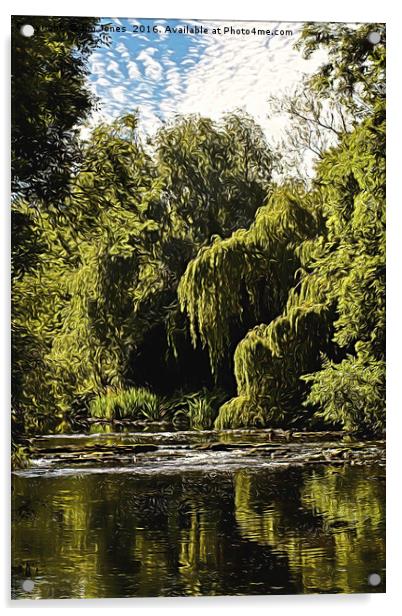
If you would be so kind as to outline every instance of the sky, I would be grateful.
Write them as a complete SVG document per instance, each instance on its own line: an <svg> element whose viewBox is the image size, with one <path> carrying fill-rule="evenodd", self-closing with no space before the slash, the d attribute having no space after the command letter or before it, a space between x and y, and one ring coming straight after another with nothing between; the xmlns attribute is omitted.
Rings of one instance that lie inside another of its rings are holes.
<svg viewBox="0 0 402 616"><path fill-rule="evenodd" d="M100 110L93 115L92 125L103 119L107 121L137 108L140 114L142 131L151 136L163 122L173 118L177 114L197 113L217 120L226 112L241 108L251 114L262 127L269 141L277 142L287 121L284 117L268 118L267 96L292 91L306 74L312 74L325 59L321 51L308 60L303 59L301 53L293 48L302 27L301 23L197 21L193 20L131 19L103 18L100 23L127 31L110 32L110 46L98 49L90 59L90 86L100 100ZM170 33L167 28L186 28L204 27L208 33ZM252 34L253 29L293 31L291 35ZM248 29L250 34L233 32L223 33L225 27L237 30ZM212 34L214 28L221 28L221 34Z"/></svg>

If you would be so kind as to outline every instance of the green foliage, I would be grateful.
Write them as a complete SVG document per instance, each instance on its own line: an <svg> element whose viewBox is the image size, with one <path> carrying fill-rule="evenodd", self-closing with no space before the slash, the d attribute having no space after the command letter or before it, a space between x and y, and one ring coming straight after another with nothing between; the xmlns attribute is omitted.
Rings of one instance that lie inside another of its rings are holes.
<svg viewBox="0 0 402 616"><path fill-rule="evenodd" d="M173 425L186 425L191 429L197 430L212 429L220 406L225 396L224 392L217 390L210 391L205 388L199 392L187 393L179 392L176 397L172 399L167 403L168 409L167 413L171 418Z"/></svg>
<svg viewBox="0 0 402 616"><path fill-rule="evenodd" d="M219 408L224 398L224 393L218 390L210 391L205 388L197 392L190 393L178 392L174 397L169 399L159 396L145 388L132 387L118 390L109 389L103 394L91 399L88 408L89 416L107 420L122 419L160 421L169 421L175 426L181 426L196 430L211 429L217 416Z"/></svg>
<svg viewBox="0 0 402 616"><path fill-rule="evenodd" d="M329 424L377 433L384 429L385 415L383 376L385 317L385 141L385 121L382 95L370 97L376 90L375 86L365 98L366 118L350 132L342 135L339 145L328 150L317 167L314 185L308 196L309 202L321 212L325 223L324 228L310 241L306 238L295 252L300 259L299 280L290 291L282 314L251 330L237 348L235 354L235 371L239 395L221 407L216 426L253 424L255 415L262 418L263 425L272 425L276 423L305 425L315 420L312 416L317 408L316 418ZM356 40L345 40L346 51L339 47L333 53L347 54L368 33L363 29L355 33ZM373 80L382 78L381 68L369 66L367 70ZM321 352L329 355L330 363L321 365ZM325 85L316 80L315 86L322 95ZM359 82L359 67L355 68L354 82ZM255 258L256 270L255 279L261 275L258 269L259 261ZM311 382L313 387L309 397L307 386ZM369 54L366 62L375 62ZM344 95L348 92L345 80ZM355 97L354 89L348 96ZM203 310L212 312L208 305ZM217 279L220 271L213 273ZM342 393L337 394L337 385Z"/></svg>
<svg viewBox="0 0 402 616"><path fill-rule="evenodd" d="M129 352L143 327L141 318L136 314L139 302L134 293L142 283L150 284L150 275L157 266L149 249L155 238L156 221L145 213L153 196L151 163L141 147L125 138L128 130L132 131L130 119L123 119L111 130L101 127L96 130L86 153L85 161L91 171L83 171L76 179L63 215L49 207L48 213L31 217L42 240L40 267L14 280L14 329L26 343L14 362L19 375L15 382L15 394L21 404L54 412L54 408L65 410L75 403L110 386L120 387ZM32 354L40 364L40 369L32 372ZM123 191L124 174L129 170L130 176ZM23 214L29 208L24 202L18 206ZM147 190L147 197L141 196ZM121 158L117 153L121 148Z"/></svg>
<svg viewBox="0 0 402 616"><path fill-rule="evenodd" d="M101 41L93 31L97 20L92 18L12 16L11 151L12 175L12 238L13 312L12 335L13 360L12 369L12 405L20 419L13 432L14 437L20 431L37 431L49 425L49 414L46 407L55 404L49 386L43 399L41 395L51 378L45 358L60 319L62 296L61 286L63 262L55 256L66 256L66 246L63 242L63 228L57 226L58 207L63 196L68 193L72 173L76 173L81 157L78 125L88 114L95 103L86 83L88 57ZM24 37L20 31L21 25L31 23L35 31L33 38ZM45 264L51 252L50 262Z"/></svg>
<svg viewBox="0 0 402 616"><path fill-rule="evenodd" d="M336 94L339 101L346 107L351 109L356 118L369 115L373 107L379 102L383 103L385 99L385 73L386 35L384 23L369 23L354 27L348 24L330 23L309 23L305 25L296 47L303 50L304 55L307 59L318 49L325 50L327 57L319 69L313 76L311 80L312 87L321 97ZM371 41L369 35L374 32L380 34L380 41L376 44Z"/></svg>
<svg viewBox="0 0 402 616"><path fill-rule="evenodd" d="M245 296L254 311L255 318L261 317L269 321L281 311L286 301L287 294L293 283L295 274L301 263L297 254L303 241L315 237L320 225L320 213L310 208L307 199L303 205L303 195L286 188L278 188L271 196L267 205L259 209L249 230L239 229L228 239L222 240L218 238L209 246L200 251L195 259L191 261L179 284L178 292L181 308L189 315L193 344L199 336L203 345L208 347L212 369L216 371L219 361L224 355L230 341L230 328L232 320L242 320ZM267 289L261 294L261 285Z"/></svg>
<svg viewBox="0 0 402 616"><path fill-rule="evenodd" d="M302 376L303 380L312 383L311 390L305 404L314 405L317 409L316 416L318 420L324 420L325 424L347 430L378 434L383 432L385 428L385 363L368 358L364 361L361 357L349 356L338 365L325 359L323 363L323 369L314 374Z"/></svg>
<svg viewBox="0 0 402 616"><path fill-rule="evenodd" d="M344 428L360 425L377 433L384 427L383 389L369 366L380 366L384 359L385 303L384 192L385 188L383 126L382 114L380 110L368 118L349 135L345 136L339 147L329 151L318 168L317 186L311 194L321 206L325 220L324 240L318 237L313 247L309 243L299 254L303 260L300 281L290 292L283 314L251 331L238 346L235 353L235 370L242 410L244 397L255 401L264 396L265 425L280 420L286 425L306 422L306 411L300 412L308 391L304 382L315 382L314 394L306 400L313 404L327 400L328 393L319 394L320 388L331 382L329 374L338 362L348 355L353 355L355 384L349 393L350 400L361 395L361 405L356 405L353 420L350 408L342 404L337 414L328 400L318 416L328 422L340 423ZM326 352L333 360L332 369L324 366L321 376L320 352ZM371 396L367 397L366 380L371 373L373 377ZM348 378L343 386L345 397L353 380ZM316 374L309 379L299 379L303 374ZM369 421L371 403L374 419ZM223 417L228 412L222 408ZM359 381L359 369L363 373ZM341 422L342 408L345 414ZM335 387L335 378L330 387Z"/></svg>
<svg viewBox="0 0 402 616"><path fill-rule="evenodd" d="M94 103L93 97L85 80L88 73L87 58L102 41L93 31L98 19L90 18L22 16L12 16L12 80L11 84L12 104L11 132L12 190L16 194L44 199L56 198L66 190L72 171L80 160L80 153L77 123L86 118ZM28 23L34 27L34 37L25 37L20 31L21 26Z"/></svg>
<svg viewBox="0 0 402 616"><path fill-rule="evenodd" d="M135 382L137 376L131 372L132 358L140 351L148 333L159 324L163 335L175 349L176 338L184 335L175 293L181 274L200 246L210 241L209 229L193 234L196 225L190 225L181 204L181 197L186 186L186 177L171 186L166 158L171 143L163 131L157 140L164 157L157 151L154 158L147 153L137 131L136 114L121 118L109 126L99 126L94 131L85 151L82 170L71 182L71 190L62 207L49 205L46 212L31 211L26 201L15 202L15 210L20 217L28 216L35 241L31 252L36 254L37 266L16 273L14 280L14 302L13 317L15 358L14 401L35 414L65 412L73 405L82 405L95 394L102 393L109 387L122 390L128 381ZM203 177L202 194L215 193L215 215L224 217L225 208L233 208L233 203L221 194L221 184L216 176ZM185 128L196 148L198 141L210 165L215 151L215 141L204 145L204 135L197 133L204 119L193 119ZM227 119L223 127L211 128L218 138L236 145L236 134L227 132L231 126ZM227 163L233 181L241 182L244 172L238 157ZM174 141L180 139L184 120L169 128L168 138ZM257 205L256 197L251 194L243 199L252 217ZM189 177L193 176L200 161L195 157L193 170L186 164ZM260 185L260 193L268 180L266 174ZM240 116L235 130L240 130L242 120ZM179 163L172 159L173 173ZM247 212L243 210L242 221L247 219ZM252 181L256 191L258 178ZM252 124L246 119L248 130Z"/></svg>
<svg viewBox="0 0 402 616"><path fill-rule="evenodd" d="M379 433L384 427L383 381L385 312L385 117L383 89L385 47L368 42L368 25L353 29L333 24L305 26L300 43L307 56L324 45L329 57L313 79L305 103L317 122L312 134L305 123L300 134L305 142L318 133L329 91L337 97L336 145L324 145L311 187L290 179L274 186L271 175L277 161L258 126L243 112L228 114L219 122L196 116L177 118L158 132L152 150L140 139L136 112L95 129L85 147L80 168L75 139L76 126L90 108L90 98L84 84L87 56L98 43L91 35L59 27L57 36L48 33L49 18L37 18L38 38L30 44L14 32L13 138L14 210L13 283L13 404L19 432L31 432L65 428L71 416L85 408L96 417L167 418L195 429L249 426L306 426L318 422ZM213 391L208 367L200 369L190 344L205 348L216 383L233 358L238 395L221 405L226 396ZM26 68L37 75L37 93L16 87ZM169 401L139 386L143 383L162 394L177 391ZM139 375L144 351L150 356L148 371ZM54 94L47 119L43 117L50 86ZM180 376L190 366L194 376L192 387ZM60 72L69 74L64 87ZM28 150L23 139L33 136ZM342 123L345 109L350 121ZM48 121L56 124L50 135ZM27 111L32 102L32 119ZM32 123L32 136L26 122Z"/></svg>
<svg viewBox="0 0 402 616"><path fill-rule="evenodd" d="M147 419L155 421L161 418L162 406L162 402L158 396L145 388L131 388L123 390L108 390L105 394L92 399L89 405L89 416L105 419Z"/></svg>
<svg viewBox="0 0 402 616"><path fill-rule="evenodd" d="M242 428L247 427L265 427L268 423L268 419L266 409L260 406L260 401L242 395L230 400L221 406L218 417L216 418L214 426L217 430Z"/></svg>
<svg viewBox="0 0 402 616"><path fill-rule="evenodd" d="M219 124L210 119L192 115L177 119L171 124L161 129L156 136L156 161L164 186L164 199L171 221L184 227L192 239L199 245L215 235L226 237L239 228L249 225L256 211L264 201L270 188L274 158L261 129L252 118L241 111L227 114Z"/></svg>

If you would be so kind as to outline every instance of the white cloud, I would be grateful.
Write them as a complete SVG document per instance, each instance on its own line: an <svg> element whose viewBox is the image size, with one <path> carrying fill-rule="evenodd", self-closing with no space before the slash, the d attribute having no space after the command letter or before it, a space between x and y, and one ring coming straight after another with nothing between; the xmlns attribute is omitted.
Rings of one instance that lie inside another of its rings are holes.
<svg viewBox="0 0 402 616"><path fill-rule="evenodd" d="M123 44L125 43L120 42L116 47L116 51L119 53L122 58L130 58L130 54L128 48Z"/></svg>
<svg viewBox="0 0 402 616"><path fill-rule="evenodd" d="M114 100L120 103L125 103L127 99L126 92L126 88L123 86L117 86L119 87L111 88L110 91L111 95Z"/></svg>
<svg viewBox="0 0 402 616"><path fill-rule="evenodd" d="M118 63L114 60L110 60L106 68L107 73L111 73L118 79L123 79L123 75L121 71Z"/></svg>
<svg viewBox="0 0 402 616"><path fill-rule="evenodd" d="M145 49L144 52L147 55L152 56L158 51L157 48L153 47L149 47Z"/></svg>
<svg viewBox="0 0 402 616"><path fill-rule="evenodd" d="M90 59L90 69L93 75L99 75L103 76L105 71L105 66L104 57L101 53L97 52L93 53Z"/></svg>
<svg viewBox="0 0 402 616"><path fill-rule="evenodd" d="M262 126L269 139L280 137L283 126L281 122L267 119L267 99L270 94L279 95L300 82L304 74L313 72L324 57L304 60L299 52L293 49L301 24L290 24L264 23L263 28L272 30L279 27L285 30L293 30L293 37L278 36L269 37L254 35L218 35L209 37L207 46L199 62L186 72L185 88L175 106L176 110L181 113L198 113L215 118L220 117L223 113L239 108L243 108L252 115ZM233 25L237 28L262 28L262 23L246 23L226 24L220 21L219 26Z"/></svg>
<svg viewBox="0 0 402 616"><path fill-rule="evenodd" d="M136 80L140 78L141 74L136 63L134 61L130 60L126 65L128 74L130 79Z"/></svg>
<svg viewBox="0 0 402 616"><path fill-rule="evenodd" d="M110 85L110 82L106 79L104 77L100 77L95 83L95 85L102 86L106 86Z"/></svg>
<svg viewBox="0 0 402 616"><path fill-rule="evenodd" d="M163 73L163 69L160 63L158 62L152 57L156 50L155 48L150 48L141 51L139 55L138 53L137 60L143 63L146 77L154 81L157 81L161 79Z"/></svg>

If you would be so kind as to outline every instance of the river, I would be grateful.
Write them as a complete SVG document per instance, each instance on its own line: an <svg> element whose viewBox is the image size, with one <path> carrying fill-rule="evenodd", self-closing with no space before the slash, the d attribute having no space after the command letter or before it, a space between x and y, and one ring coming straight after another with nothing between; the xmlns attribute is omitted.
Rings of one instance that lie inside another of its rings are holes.
<svg viewBox="0 0 402 616"><path fill-rule="evenodd" d="M52 435L33 439L33 466L13 472L12 598L74 598L267 594L385 592L385 449L383 441L359 442L332 434L273 434L265 430L241 430L221 432L110 432L111 427L92 427L94 434ZM370 585L369 576L375 573L381 578L377 586Z"/></svg>

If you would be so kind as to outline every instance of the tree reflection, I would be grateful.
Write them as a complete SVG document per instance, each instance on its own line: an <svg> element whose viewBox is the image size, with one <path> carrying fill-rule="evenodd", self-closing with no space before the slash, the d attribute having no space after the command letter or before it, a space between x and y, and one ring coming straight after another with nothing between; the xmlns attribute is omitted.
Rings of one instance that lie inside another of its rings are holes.
<svg viewBox="0 0 402 616"><path fill-rule="evenodd" d="M373 589L368 587L368 575L375 570L384 577L385 547L384 537L385 503L384 484L376 471L372 476L368 468L344 467L321 467L317 470L281 470L255 474L243 470L236 475L235 486L236 519L243 537L287 554L292 578L297 582L298 592L366 592ZM384 590L383 584L378 590Z"/></svg>
<svg viewBox="0 0 402 616"><path fill-rule="evenodd" d="M114 473L85 474L73 476L14 478L13 587L14 596L32 596L36 598L67 597L109 597L175 595L258 594L310 592L367 592L367 576L374 571L381 573L384 561L384 499L382 482L366 467L320 468L313 470L294 469L247 471L243 470L233 474L194 473L188 475L142 476ZM23 592L21 585L26 576L27 562L36 586L31 593Z"/></svg>

